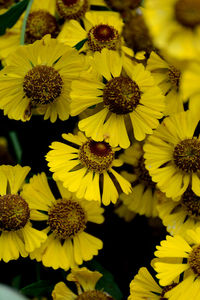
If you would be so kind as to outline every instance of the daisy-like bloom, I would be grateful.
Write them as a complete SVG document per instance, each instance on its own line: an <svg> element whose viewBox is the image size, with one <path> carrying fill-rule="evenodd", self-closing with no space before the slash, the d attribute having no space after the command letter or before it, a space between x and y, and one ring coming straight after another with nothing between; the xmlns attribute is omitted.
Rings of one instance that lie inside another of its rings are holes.
<svg viewBox="0 0 200 300"><path fill-rule="evenodd" d="M122 51L133 57L133 51L125 46L121 34L123 26L123 21L119 13L115 12L100 11L96 12L94 11L90 11L85 14L83 21L84 29L78 21L72 20L65 23L57 39L66 45L73 47L78 44L80 51L85 51L91 54L95 53L96 51L101 52L102 49L105 48L112 50L118 50L121 54L121 50Z"/></svg>
<svg viewBox="0 0 200 300"><path fill-rule="evenodd" d="M53 300L58 300L56 299L63 300L114 300L109 294L104 291L95 289L96 284L103 275L97 271L91 271L84 267L80 268L74 268L70 271L72 272L67 276L67 280L75 283L77 288L77 294L74 294L67 286L64 282L60 282L56 284L52 293L52 296Z"/></svg>
<svg viewBox="0 0 200 300"><path fill-rule="evenodd" d="M157 127L159 123L158 119L163 116L162 112L165 108L164 97L161 93L160 89L156 86L150 72L145 70L143 64L134 64L130 59L121 57L117 52L106 49L103 49L101 53L96 52L93 61L93 66L97 72L97 77L93 72L92 76L83 72L79 80L73 81L71 94L71 116L77 115L89 107L97 104L99 112L89 117L84 119L79 122L79 129L85 131L86 135L97 141L103 141L106 137L112 147L119 145L123 148L129 148L130 142L127 132L128 124L132 124L131 129L133 128L134 135L137 140L143 140L147 134L153 134L152 129Z"/></svg>
<svg viewBox="0 0 200 300"><path fill-rule="evenodd" d="M167 292L177 286L177 283L173 283L164 287L160 287L149 272L146 267L141 267L143 268L140 268L138 273L131 282L130 285L130 295L127 300L140 300L145 299L153 300L170 299L167 297L168 293Z"/></svg>
<svg viewBox="0 0 200 300"><path fill-rule="evenodd" d="M144 17L151 33L156 47L163 49L168 52L169 55L175 57L179 59L192 59L198 57L198 53L200 49L199 39L200 37L200 4L199 0L162 0L164 1L156 0L146 0L145 3Z"/></svg>
<svg viewBox="0 0 200 300"><path fill-rule="evenodd" d="M191 241L189 243L186 238L184 238L179 235L175 235L174 237L168 236L167 235L166 240L161 241L161 245L156 247L157 249L154 256L159 257L153 261L153 266L158 274L156 276L159 280L160 285L164 286L172 284L180 275L183 279L180 283L171 290L167 294L170 300L174 300L177 299L181 300L192 299L199 299L200 289L200 226L195 230L188 230L187 235Z"/></svg>
<svg viewBox="0 0 200 300"><path fill-rule="evenodd" d="M25 43L28 44L32 43L43 38L46 34L50 34L52 38L56 38L60 30L58 22L56 18L56 4L55 0L47 0L43 1L39 0L34 0L27 20L25 34ZM24 13L16 23L11 29L7 29L6 33L2 36L0 36L0 58L3 59L3 63L10 53L15 51L20 45L20 40L23 18L24 20Z"/></svg>
<svg viewBox="0 0 200 300"><path fill-rule="evenodd" d="M165 115L170 115L170 114L179 112L183 111L183 101L181 96L179 86L180 88L180 83L181 71L173 65L169 63L154 52L151 52L151 54L147 62L147 70L151 71L152 76L153 76L156 83L161 89L164 95L165 95L166 107L165 112L164 110Z"/></svg>
<svg viewBox="0 0 200 300"><path fill-rule="evenodd" d="M190 189L192 188L188 188L181 197L179 201L174 201L170 198L166 198L163 193L163 198L159 203L157 207L158 213L163 223L167 227L167 231L172 235L177 234L185 236L186 230L190 229L194 229L200 226L200 197L194 194L194 192Z"/></svg>
<svg viewBox="0 0 200 300"><path fill-rule="evenodd" d="M145 154L144 155L146 167L150 174L153 181L157 182L157 185L160 190L165 193L167 197L176 200L175 198L182 195L190 184L192 190L196 195L200 196L200 139L194 136L196 127L199 120L192 112L188 111L172 115L169 117L165 118L161 125L156 129L153 135L148 137L144 147Z"/></svg>
<svg viewBox="0 0 200 300"><path fill-rule="evenodd" d="M131 222L135 217L136 215L137 214L128 209L126 205L125 205L121 202L118 203L114 211L119 217L124 219L127 222Z"/></svg>
<svg viewBox="0 0 200 300"><path fill-rule="evenodd" d="M157 210L156 206L158 201L156 191L156 184L152 180L150 175L144 164L144 160L143 143L135 142L132 146L125 150L125 152L119 156L122 161L128 165L128 169L131 172L122 172L124 177L131 182L132 186L132 191L129 195L121 194L120 198L127 207L127 208L133 212L138 213L141 215L145 215L148 217L157 217Z"/></svg>
<svg viewBox="0 0 200 300"><path fill-rule="evenodd" d="M42 40L37 41L33 44L25 46L21 46L16 52L12 53L7 60L7 65L0 73L0 108L4 110L4 115L7 115L11 119L26 121L30 119L32 114L32 110L44 115L44 119L50 118L50 122L55 122L57 117L62 120L68 119L69 115L69 94L71 82L74 79L78 78L79 73L84 64L84 58L76 50L59 43L56 39L51 39L49 35L47 35Z"/></svg>
<svg viewBox="0 0 200 300"><path fill-rule="evenodd" d="M83 134L79 132L78 135L66 134L62 135L66 143L57 142L53 142L50 147L52 150L47 153L46 157L50 171L54 172L53 179L62 181L64 186L72 192L76 192L76 196L83 199L101 201L106 205L111 204L109 202L116 203L119 195L116 183L120 187L123 192L127 194L131 192L131 184L111 167L122 166L122 161L118 159L115 159L115 151L120 150L112 148L108 143L103 141L101 142L96 142L91 139L87 139Z"/></svg>
<svg viewBox="0 0 200 300"><path fill-rule="evenodd" d="M126 11L132 9L136 9L140 5L142 1L140 0L123 0L125 1L117 0L105 0L105 1L108 5L110 7L114 10L120 11L121 12Z"/></svg>
<svg viewBox="0 0 200 300"><path fill-rule="evenodd" d="M103 211L98 202L75 198L75 196L62 186L62 185L59 181L57 184L61 197L56 200L50 188L45 173L40 173L42 174L35 175L31 178L29 184L26 184L23 191L23 196L30 200L32 199L32 207L38 210L34 217L36 221L42 221L46 222L46 227L44 230L48 235L47 240L42 244L40 248L31 253L30 258L42 262L46 267L51 267L55 269L62 268L66 270L77 265L81 264L85 261L91 260L93 256L98 254L98 250L102 249L103 245L101 240L85 232L88 222L100 224L105 220L102 215Z"/></svg>
<svg viewBox="0 0 200 300"><path fill-rule="evenodd" d="M5 262L18 259L20 255L23 257L27 257L29 253L33 251L37 248L45 241L47 237L45 233L39 231L33 228L30 219L34 219L33 218L35 211L31 208L32 199L28 200L22 194L21 190L25 179L30 170L30 167L21 167L20 165L12 166L0 165L0 179L1 177L0 186L0 260L3 260Z"/></svg>

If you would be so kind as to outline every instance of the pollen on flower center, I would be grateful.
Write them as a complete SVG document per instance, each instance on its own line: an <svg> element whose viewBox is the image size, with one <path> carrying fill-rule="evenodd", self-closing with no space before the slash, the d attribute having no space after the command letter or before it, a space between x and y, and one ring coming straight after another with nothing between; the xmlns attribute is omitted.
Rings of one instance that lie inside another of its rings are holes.
<svg viewBox="0 0 200 300"><path fill-rule="evenodd" d="M200 275L200 245L199 245L195 247L194 247L192 251L189 256L188 261L189 264L194 273L195 274Z"/></svg>
<svg viewBox="0 0 200 300"><path fill-rule="evenodd" d="M23 88L25 93L28 98L30 98L32 104L35 105L39 105L39 104L43 105L48 104L52 102L58 97L60 96L62 88L63 82L61 77L58 71L53 68L53 67L41 65L39 65L34 67L25 75L23 84Z"/></svg>
<svg viewBox="0 0 200 300"><path fill-rule="evenodd" d="M106 48L110 50L117 50L120 46L120 37L118 31L112 26L105 24L99 24L101 25L97 25L91 28L88 33L88 45L91 51L92 50L93 52L97 51L101 51L104 48Z"/></svg>
<svg viewBox="0 0 200 300"><path fill-rule="evenodd" d="M179 85L181 72L173 66L170 66L169 70L168 71L168 76L170 81L173 86L179 88Z"/></svg>
<svg viewBox="0 0 200 300"><path fill-rule="evenodd" d="M0 0L0 9L7 8L13 4L14 2L14 0Z"/></svg>
<svg viewBox="0 0 200 300"><path fill-rule="evenodd" d="M116 77L112 79L106 84L104 89L103 92L103 99L104 103L108 108L111 112L118 114L126 114L132 112L137 106L138 105L141 98L141 92L139 87L136 82L135 82L129 78L124 77L120 76L121 77Z"/></svg>
<svg viewBox="0 0 200 300"><path fill-rule="evenodd" d="M182 196L181 201L181 203L182 207L186 209L188 215L189 215L194 218L199 218L200 216L200 197L197 196L191 189L187 189Z"/></svg>
<svg viewBox="0 0 200 300"><path fill-rule="evenodd" d="M200 25L200 1L198 0L178 0L175 4L175 16L177 21L182 25L193 29L194 28L198 25Z"/></svg>
<svg viewBox="0 0 200 300"><path fill-rule="evenodd" d="M135 169L135 173L138 175L138 179L139 181L144 183L145 185L150 186L153 188L155 187L155 183L152 180L151 176L149 175L149 171L146 169L144 161L144 157L142 155L141 158L139 160L138 165Z"/></svg>
<svg viewBox="0 0 200 300"><path fill-rule="evenodd" d="M176 286L177 286L177 283L172 283L172 284L165 286L162 290L162 292L160 296L161 296L160 299L161 300L166 300L169 299L164 297L167 292L171 290Z"/></svg>
<svg viewBox="0 0 200 300"><path fill-rule="evenodd" d="M80 294L76 299L77 300L115 300L110 296L101 291L97 290L92 290L94 291L87 291Z"/></svg>
<svg viewBox="0 0 200 300"><path fill-rule="evenodd" d="M29 207L27 203L21 196L17 195L7 194L9 195L0 196L0 230L7 231L13 231L18 230L24 227L29 219L30 215L30 211Z"/></svg>
<svg viewBox="0 0 200 300"><path fill-rule="evenodd" d="M200 168L200 141L196 139L186 139L177 144L174 150L173 156L175 165L180 169L183 171L188 172L197 172Z"/></svg>
<svg viewBox="0 0 200 300"><path fill-rule="evenodd" d="M29 14L27 21L26 27L25 42L29 44L41 39L47 34L50 34L52 38L56 38L58 34L59 30L57 22L55 17L53 16L48 12L44 10L37 10L39 11L34 11Z"/></svg>
<svg viewBox="0 0 200 300"><path fill-rule="evenodd" d="M48 213L49 217L48 222L51 229L56 235L58 237L62 239L66 239L74 236L85 229L87 221L86 215L83 209L79 203L77 202L65 199L59 199L53 207L51 207Z"/></svg>
<svg viewBox="0 0 200 300"><path fill-rule="evenodd" d="M134 9L138 7L140 5L141 1L142 0L122 0L124 1L118 0L105 0L106 3L113 9L119 11L121 11L129 9Z"/></svg>
<svg viewBox="0 0 200 300"><path fill-rule="evenodd" d="M56 0L56 6L59 14L62 18L67 19L78 19L84 16L84 15L89 8L89 5L88 0Z"/></svg>
<svg viewBox="0 0 200 300"><path fill-rule="evenodd" d="M107 143L102 141L103 142L96 142L92 140L89 140L81 146L79 154L79 158L82 164L89 169L98 173L102 173L103 171L108 170L111 165L114 158L114 153L112 150L111 146Z"/></svg>

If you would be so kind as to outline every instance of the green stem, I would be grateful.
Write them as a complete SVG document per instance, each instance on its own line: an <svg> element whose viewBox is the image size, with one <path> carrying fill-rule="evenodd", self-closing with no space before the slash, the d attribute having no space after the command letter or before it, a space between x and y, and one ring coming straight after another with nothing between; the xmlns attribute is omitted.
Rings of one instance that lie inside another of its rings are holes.
<svg viewBox="0 0 200 300"><path fill-rule="evenodd" d="M20 165L22 156L22 150L19 142L18 137L15 131L10 131L9 134L10 138L12 142L12 143L15 153L17 161L17 163L19 163Z"/></svg>
<svg viewBox="0 0 200 300"><path fill-rule="evenodd" d="M27 21L30 11L33 1L34 0L30 0L27 6L27 7L23 21L21 33L20 38L20 45L24 45L25 37L26 25Z"/></svg>

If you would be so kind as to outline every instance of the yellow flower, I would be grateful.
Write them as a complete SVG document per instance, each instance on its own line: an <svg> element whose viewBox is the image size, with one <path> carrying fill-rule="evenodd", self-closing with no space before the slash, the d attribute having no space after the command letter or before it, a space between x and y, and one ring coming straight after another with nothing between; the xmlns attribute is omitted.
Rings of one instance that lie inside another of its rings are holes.
<svg viewBox="0 0 200 300"><path fill-rule="evenodd" d="M72 192L76 192L76 196L79 198L83 198L90 200L102 201L105 205L111 204L109 202L116 203L119 195L116 185L116 181L118 183L122 191L127 194L131 192L131 187L130 183L115 171L112 167L122 166L122 161L115 159L115 151L120 149L114 149L107 143L103 141L101 142L96 142L90 139L87 139L83 134L79 132L78 135L64 134L61 136L65 139L66 143L57 142L53 142L50 147L52 150L47 153L46 158L50 171L54 172L53 179L62 181L64 186ZM102 190L100 192L100 185Z"/></svg>
<svg viewBox="0 0 200 300"><path fill-rule="evenodd" d="M80 71L83 67L84 59L76 50L59 43L56 39L51 39L49 35L46 35L42 40L37 41L33 44L25 46L21 46L17 51L11 54L7 60L7 65L0 73L0 108L4 110L4 115L8 115L8 117L12 119L26 121L30 119L33 110L37 113L44 115L44 119L50 118L50 122L55 122L58 116L62 120L68 119L69 115L69 94L71 82L74 79L78 77Z"/></svg>
<svg viewBox="0 0 200 300"><path fill-rule="evenodd" d="M191 241L189 243L186 238L176 235L173 237L167 235L166 240L161 241L161 245L156 247L157 249L155 254L158 258L153 260L153 266L158 274L156 276L159 280L160 285L164 286L172 284L175 281L180 277L182 281L176 286L171 290L167 294L170 300L174 300L177 299L181 300L192 299L198 299L200 291L200 262L199 258L200 254L200 226L195 230L187 230L187 235Z"/></svg>
<svg viewBox="0 0 200 300"><path fill-rule="evenodd" d="M158 119L163 116L162 112L165 108L164 99L159 88L155 84L150 72L146 71L142 64L134 64L130 59L120 57L118 53L114 51L103 49L101 53L97 52L94 55L94 59L92 63L93 70L91 75L83 72L79 80L73 81L71 94L71 115L77 115L89 107L97 105L99 111L91 116L80 121L79 124L79 129L86 132L86 135L97 141L101 141L105 138L114 148L118 145L123 148L128 148L130 144L129 138L127 132L127 127L131 122L135 138L138 140L143 140L147 134L153 134L152 129L157 127L159 123Z"/></svg>
<svg viewBox="0 0 200 300"><path fill-rule="evenodd" d="M118 203L114 211L119 217L124 219L127 222L131 222L135 217L136 215L137 214L128 209L126 205L125 205L121 202Z"/></svg>
<svg viewBox="0 0 200 300"><path fill-rule="evenodd" d="M127 300L139 300L146 299L153 300L168 299L170 298L166 297L168 295L167 292L172 289L178 284L174 283L170 285L164 287L160 287L145 267L141 267L143 268L140 268L138 273L131 282L130 285L130 295Z"/></svg>
<svg viewBox="0 0 200 300"><path fill-rule="evenodd" d="M119 156L122 161L128 165L128 169L131 170L132 168L132 172L122 172L122 174L125 178L131 182L132 186L132 191L129 195L121 194L120 198L130 211L137 213L141 215L145 215L148 217L155 217L158 215L156 206L158 201L156 194L156 186L155 182L153 182L149 173L145 166L144 161L144 157L143 146L141 143L135 142L132 146L125 150L125 152Z"/></svg>
<svg viewBox="0 0 200 300"><path fill-rule="evenodd" d="M186 230L190 229L194 229L200 226L200 197L194 194L194 193L189 187L181 197L179 201L174 201L171 199L165 197L165 200L160 202L157 207L158 213L163 223L167 228L168 232L173 235L178 234L185 237Z"/></svg>
<svg viewBox="0 0 200 300"><path fill-rule="evenodd" d="M144 16L155 44L155 46L168 52L169 55L175 57L179 59L192 59L199 56L200 45L199 41L200 37L200 4L199 0L146 0L145 3Z"/></svg>
<svg viewBox="0 0 200 300"><path fill-rule="evenodd" d="M166 194L167 198L175 198L182 195L190 184L193 191L196 195L200 196L200 158L199 154L200 150L200 140L194 136L196 127L199 120L194 116L192 112L188 111L172 115L172 116L165 118L161 125L156 129L153 135L149 136L144 146L144 155L146 167L152 177L152 180L156 182L159 189Z"/></svg>
<svg viewBox="0 0 200 300"><path fill-rule="evenodd" d="M123 26L123 21L119 14L116 12L97 11L91 11L86 13L83 19L84 29L80 23L74 20L65 23L59 35L58 36L58 40L65 44L73 47L79 43L80 51L86 51L92 54L105 48L112 50L117 50L121 52L121 50L131 56L133 56L133 51L125 46L121 35Z"/></svg>
<svg viewBox="0 0 200 300"><path fill-rule="evenodd" d="M45 241L47 237L45 233L39 231L33 228L30 220L32 219L35 212L32 206L32 199L28 200L26 197L22 196L23 191L23 187L24 181L30 169L29 167L21 167L20 165L12 166L4 165L0 165L0 179L1 177L0 186L0 260L3 260L5 262L18 259L20 255L23 257L27 257L29 253L40 247L41 243Z"/></svg>
<svg viewBox="0 0 200 300"><path fill-rule="evenodd" d="M74 268L72 269L70 274L67 276L67 280L76 283L77 291L78 295L74 294L65 284L64 282L60 282L56 284L52 293L52 296L53 300L73 300L77 299L84 300L84 299L91 300L89 299L96 300L110 300L114 299L104 291L96 290L95 288L96 284L102 276L102 274L97 271L91 271L84 267L82 268Z"/></svg>
<svg viewBox="0 0 200 300"><path fill-rule="evenodd" d="M105 220L102 215L103 211L98 202L84 200L75 198L73 194L63 187L61 183L57 181L57 184L61 197L56 200L49 186L45 172L31 177L29 184L25 185L22 195L31 201L32 198L32 207L37 210L33 217L37 221L46 221L46 227L44 230L48 235L47 240L42 244L40 248L30 254L31 259L35 259L42 262L46 267L51 267L55 269L62 268L66 270L70 268L92 259L94 255L97 255L99 250L103 247L102 241L95 237L85 232L88 222L100 224Z"/></svg>
<svg viewBox="0 0 200 300"><path fill-rule="evenodd" d="M154 52L151 52L151 54L147 62L147 70L151 71L151 73L154 78L156 84L160 87L162 91L165 96L166 108L164 112L165 115L170 115L170 114L179 112L183 111L183 100L180 94L180 83L181 71L172 64L163 59L158 55Z"/></svg>

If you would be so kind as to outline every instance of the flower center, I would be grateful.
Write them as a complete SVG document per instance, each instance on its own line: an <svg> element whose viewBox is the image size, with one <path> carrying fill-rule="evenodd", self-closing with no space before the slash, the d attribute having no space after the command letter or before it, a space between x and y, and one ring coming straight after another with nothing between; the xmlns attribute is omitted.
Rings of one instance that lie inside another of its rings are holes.
<svg viewBox="0 0 200 300"><path fill-rule="evenodd" d="M179 84L181 72L173 66L170 66L169 70L168 68L168 76L170 81L172 85L178 89L179 88Z"/></svg>
<svg viewBox="0 0 200 300"><path fill-rule="evenodd" d="M92 140L89 140L81 146L79 154L79 158L82 164L88 168L89 169L98 173L102 173L103 171L108 170L111 165L114 158L114 152L113 152L111 147L108 143L104 142L96 142Z"/></svg>
<svg viewBox="0 0 200 300"><path fill-rule="evenodd" d="M200 1L198 0L178 0L175 5L175 16L177 21L182 25L193 29L194 28L198 25L200 25Z"/></svg>
<svg viewBox="0 0 200 300"><path fill-rule="evenodd" d="M95 52L96 51L100 51L104 48L106 48L110 50L117 50L120 46L120 37L118 31L112 26L110 26L106 24L101 24L91 28L88 33L88 45L90 49L91 50Z"/></svg>
<svg viewBox="0 0 200 300"><path fill-rule="evenodd" d="M13 231L18 230L24 227L29 219L30 215L30 211L29 207L27 203L21 196L17 195L7 194L9 195L0 196L0 230L7 231Z"/></svg>
<svg viewBox="0 0 200 300"><path fill-rule="evenodd" d="M194 273L198 275L199 277L200 273L200 245L196 246L195 246L189 256L188 261L189 264Z"/></svg>
<svg viewBox="0 0 200 300"><path fill-rule="evenodd" d="M67 19L78 19L84 16L86 12L89 8L89 5L88 0L56 0L56 6L59 14L62 18Z"/></svg>
<svg viewBox="0 0 200 300"><path fill-rule="evenodd" d="M186 172L197 172L200 168L200 141L196 139L186 139L177 144L175 148L174 149L173 158L174 156L174 162L179 169Z"/></svg>
<svg viewBox="0 0 200 300"><path fill-rule="evenodd" d="M39 65L34 67L25 75L23 84L23 88L25 93L28 98L30 98L33 105L37 105L39 104L43 105L48 104L52 102L58 97L60 96L62 88L63 82L61 77L57 70L56 71L53 67L47 66Z"/></svg>
<svg viewBox="0 0 200 300"><path fill-rule="evenodd" d="M197 196L191 189L187 189L182 196L181 203L181 204L186 210L188 215L194 218L199 218L200 216L200 197Z"/></svg>
<svg viewBox="0 0 200 300"><path fill-rule="evenodd" d="M95 290L91 291L88 291L84 292L77 297L76 300L115 300L110 296L101 291Z"/></svg>
<svg viewBox="0 0 200 300"><path fill-rule="evenodd" d="M122 11L130 9L134 9L138 7L140 5L141 1L142 0L122 0L124 1L118 0L105 0L105 1L108 5L110 7L115 10L120 11Z"/></svg>
<svg viewBox="0 0 200 300"><path fill-rule="evenodd" d="M87 221L85 212L79 203L69 200L63 199L59 199L54 206L50 208L48 215L49 215L49 219L48 222L51 229L56 235L58 237L62 239L66 239L74 236L85 229Z"/></svg>
<svg viewBox="0 0 200 300"><path fill-rule="evenodd" d="M44 10L39 10L33 12L29 14L27 21L26 28L25 42L28 44L34 43L36 40L40 40L44 36L47 34L50 34L52 38L56 38L58 34L59 28L58 30L58 25L55 17L53 16L48 12Z"/></svg>
<svg viewBox="0 0 200 300"><path fill-rule="evenodd" d="M138 165L134 170L137 175L138 175L138 179L139 181L144 183L147 186L151 186L153 188L155 187L155 183L152 180L151 176L149 175L149 171L146 169L144 161L144 157L142 155L141 158L140 157Z"/></svg>
<svg viewBox="0 0 200 300"><path fill-rule="evenodd" d="M138 105L141 98L141 92L138 85L134 81L129 78L124 77L120 76L121 77L116 77L112 79L106 84L104 89L103 92L103 98L104 104L109 107L107 108L112 112L118 114L126 114L132 112L137 106Z"/></svg>
<svg viewBox="0 0 200 300"><path fill-rule="evenodd" d="M0 9L7 8L9 8L14 2L14 0L0 0Z"/></svg>
<svg viewBox="0 0 200 300"><path fill-rule="evenodd" d="M176 286L177 286L177 283L172 283L172 284L165 286L162 290L162 292L160 296L161 296L160 299L161 300L166 300L169 299L164 297L167 292L171 290Z"/></svg>

